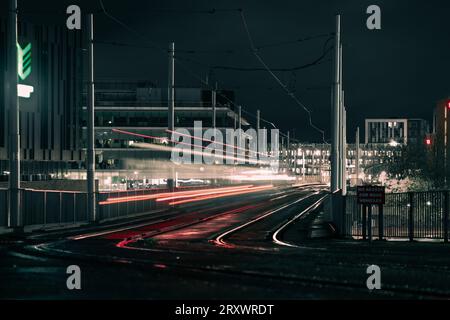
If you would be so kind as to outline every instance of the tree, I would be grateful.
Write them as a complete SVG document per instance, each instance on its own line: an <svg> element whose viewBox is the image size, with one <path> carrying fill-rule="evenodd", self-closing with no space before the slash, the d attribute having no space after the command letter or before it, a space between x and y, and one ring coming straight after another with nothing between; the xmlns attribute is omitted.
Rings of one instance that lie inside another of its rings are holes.
<svg viewBox="0 0 450 320"><path fill-rule="evenodd" d="M423 145L412 144L401 147L401 156L391 159L391 161L386 161L386 166L383 168L386 172L390 180L407 182L407 191L424 191L436 189L440 189L444 187L444 178L442 173L438 166L439 161L436 161L434 148Z"/></svg>

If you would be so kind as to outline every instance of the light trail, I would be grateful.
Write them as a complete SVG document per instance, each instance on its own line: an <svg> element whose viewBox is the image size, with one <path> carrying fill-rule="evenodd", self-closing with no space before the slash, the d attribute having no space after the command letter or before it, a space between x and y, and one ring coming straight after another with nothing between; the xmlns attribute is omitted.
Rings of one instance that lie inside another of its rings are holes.
<svg viewBox="0 0 450 320"><path fill-rule="evenodd" d="M181 224L176 224L169 226L165 229L154 230L146 233L140 233L137 235L124 239L116 244L116 247L129 249L136 250L142 250L146 252L147 248L133 247L127 245L130 243L136 242L137 240L147 238L151 236L156 236L155 231L157 234L161 234L173 231L194 225L223 216L231 214L235 214L254 208L261 206L261 204L257 205L249 205L234 209L223 212L197 220Z"/></svg>
<svg viewBox="0 0 450 320"><path fill-rule="evenodd" d="M309 195L296 200L281 207L274 210L272 210L256 218L223 233L217 237L213 241L216 245L224 247L230 247L230 245L224 241L224 238L237 231L244 228L265 218L269 216L286 208L304 200L320 193L321 192L317 191Z"/></svg>
<svg viewBox="0 0 450 320"><path fill-rule="evenodd" d="M227 193L217 194L219 195L207 196L197 197L192 199L182 200L169 203L169 205L175 205L188 203L207 200L214 199L231 196L236 195L240 195L268 190L273 188L273 185L266 185L268 186L263 186L251 188L247 190L244 190Z"/></svg>
<svg viewBox="0 0 450 320"><path fill-rule="evenodd" d="M144 138L148 138L162 140L168 140L168 138L166 137L161 137L146 135L132 132L119 129L115 128L112 129L113 132L117 132L119 133L131 135Z"/></svg>
<svg viewBox="0 0 450 320"><path fill-rule="evenodd" d="M172 140L166 137L162 138L148 135L131 132L119 129L112 129L112 131L120 133L125 134L136 136L144 138L157 139L164 140L181 145L185 145L190 147L197 148L199 147L203 149L216 150L201 145L199 146L193 144L177 141ZM181 149L173 147L162 146L156 145L149 143L136 143L133 145L140 145L142 146L147 145L151 148L158 149L162 151L172 152L174 150L178 152L185 152L190 154L199 155L204 155L203 152ZM209 156L217 158L226 159L237 160L245 163L247 161L253 164L267 164L271 162L264 161L257 159L255 160L250 157L246 158L239 158L236 156L230 156L218 155L214 154Z"/></svg>
<svg viewBox="0 0 450 320"><path fill-rule="evenodd" d="M254 185L245 185L243 186L226 187L220 188L216 188L196 190L189 191L169 192L144 195L134 196L118 197L108 198L107 200L99 202L100 205L105 205L115 203L120 203L134 201L142 201L146 200L162 198L172 196L176 193L176 196L187 195L191 195L195 196L195 194L199 193L203 193L206 191L220 191L237 190L245 187L248 188L252 187Z"/></svg>
<svg viewBox="0 0 450 320"><path fill-rule="evenodd" d="M273 242L279 245L291 247L300 248L300 246L299 246L279 240L278 238L281 234L282 231L289 225L295 221L306 213L317 208L329 195L325 195L313 204L295 216L290 220L284 224L275 232L274 232L272 236Z"/></svg>
<svg viewBox="0 0 450 320"><path fill-rule="evenodd" d="M233 192L241 190L245 190L251 187L252 186L244 186L244 187L228 190L219 190L206 192L195 194L195 196L201 196L219 194L224 194L226 193ZM172 200L190 198L192 198L192 195L173 195L166 197L162 198L158 198L156 201L158 202Z"/></svg>
<svg viewBox="0 0 450 320"><path fill-rule="evenodd" d="M166 130L166 132L168 132L172 134L176 134L180 136L183 136L193 138L194 140L198 140L206 142L210 142L216 144L222 145L227 147L231 147L234 149L246 151L250 151L250 150L243 148L236 146L238 145L223 143L224 142L215 141L208 139L198 137L191 135L186 134L175 131L170 130ZM262 152L252 151L252 153L267 156L267 154ZM206 148L210 147L208 146L209 147L204 147Z"/></svg>

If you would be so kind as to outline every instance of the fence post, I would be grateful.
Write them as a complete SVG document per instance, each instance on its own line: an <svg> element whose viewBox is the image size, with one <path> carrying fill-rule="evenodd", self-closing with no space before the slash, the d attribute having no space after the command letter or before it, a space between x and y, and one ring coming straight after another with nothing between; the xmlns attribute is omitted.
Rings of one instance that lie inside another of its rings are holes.
<svg viewBox="0 0 450 320"><path fill-rule="evenodd" d="M449 205L450 195L450 191L444 191L444 213L443 222L444 238L444 242L447 243L448 243L448 235L449 219L450 203Z"/></svg>
<svg viewBox="0 0 450 320"><path fill-rule="evenodd" d="M413 200L414 200L412 191L408 194L409 196L409 212L408 225L408 229L409 241L413 241L414 237L414 220L413 213L414 205Z"/></svg>
<svg viewBox="0 0 450 320"><path fill-rule="evenodd" d="M59 195L59 223L61 224L63 222L62 219L62 202L63 196L62 198L62 193L60 190Z"/></svg>
<svg viewBox="0 0 450 320"><path fill-rule="evenodd" d="M384 236L384 222L383 211L384 205L380 204L379 206L378 219L379 236L379 240L383 240Z"/></svg>
<svg viewBox="0 0 450 320"><path fill-rule="evenodd" d="M367 221L366 212L366 205L358 205L359 208L362 213L362 234L363 240L366 240Z"/></svg>
<svg viewBox="0 0 450 320"><path fill-rule="evenodd" d="M368 205L368 224L367 222L368 228L368 236L369 242L372 242L372 205Z"/></svg>
<svg viewBox="0 0 450 320"><path fill-rule="evenodd" d="M47 224L47 193L45 190L43 193L44 198L43 203L43 212L44 220L44 224Z"/></svg>
<svg viewBox="0 0 450 320"><path fill-rule="evenodd" d="M77 195L75 191L73 194L73 222L76 223L76 197Z"/></svg>
<svg viewBox="0 0 450 320"><path fill-rule="evenodd" d="M346 204L347 196L343 196L342 199L343 203L342 204L342 211L341 228L341 234L344 238L347 234L346 229L347 229Z"/></svg>

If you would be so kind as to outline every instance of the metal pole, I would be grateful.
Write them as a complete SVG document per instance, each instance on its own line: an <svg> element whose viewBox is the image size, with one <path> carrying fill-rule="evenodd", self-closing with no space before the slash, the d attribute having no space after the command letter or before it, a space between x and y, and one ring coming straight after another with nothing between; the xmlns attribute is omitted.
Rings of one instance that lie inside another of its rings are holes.
<svg viewBox="0 0 450 320"><path fill-rule="evenodd" d="M169 134L172 134L174 130L174 123L175 119L174 115L175 103L175 91L174 86L175 88L174 64L175 64L174 57L174 42L171 42L169 49L169 70L168 101L168 126ZM170 176L167 180L167 186L170 191L173 191L175 187L174 182L174 171L171 165L170 172ZM169 143L172 147L174 146L173 142Z"/></svg>
<svg viewBox="0 0 450 320"><path fill-rule="evenodd" d="M339 68L340 88L339 111L338 110L339 116L339 143L338 141L339 149L339 154L338 177L338 189L343 189L343 133L343 111L344 97L344 93L342 79L342 44L339 48L340 55Z"/></svg>
<svg viewBox="0 0 450 320"><path fill-rule="evenodd" d="M291 157L290 140L290 133L288 130L287 135L287 164L288 174L292 173L291 172Z"/></svg>
<svg viewBox="0 0 450 320"><path fill-rule="evenodd" d="M212 90L212 128L216 129L216 98L217 84L217 82L214 90Z"/></svg>
<svg viewBox="0 0 450 320"><path fill-rule="evenodd" d="M360 138L359 127L357 127L356 132L356 143L355 141L356 155L355 171L356 177L356 185L359 185L359 181L360 165Z"/></svg>
<svg viewBox="0 0 450 320"><path fill-rule="evenodd" d="M377 206L379 207L378 218L379 238L379 240L383 240L384 236L384 205L381 204Z"/></svg>
<svg viewBox="0 0 450 320"><path fill-rule="evenodd" d="M343 138L342 139L342 194L345 196L347 193L347 151L346 130L346 110L344 104L342 107L343 116L342 119L343 126L342 133Z"/></svg>
<svg viewBox="0 0 450 320"><path fill-rule="evenodd" d="M258 131L260 128L260 110L257 110L257 116L256 114L257 121L256 126Z"/></svg>
<svg viewBox="0 0 450 320"><path fill-rule="evenodd" d="M445 106L444 113L444 184L447 189L448 185L448 174L449 176L447 160L448 154L448 138L449 134L448 127L448 108L449 107Z"/></svg>
<svg viewBox="0 0 450 320"><path fill-rule="evenodd" d="M303 183L305 180L305 172L306 174L305 170L306 172L305 163L305 151L306 150L302 149L302 171Z"/></svg>
<svg viewBox="0 0 450 320"><path fill-rule="evenodd" d="M409 210L408 227L408 231L409 241L413 241L414 239L414 217L413 213L414 207L414 197L413 193L410 193L408 194L409 198Z"/></svg>
<svg viewBox="0 0 450 320"><path fill-rule="evenodd" d="M372 242L372 205L369 205L367 206L368 210L368 238L369 242Z"/></svg>
<svg viewBox="0 0 450 320"><path fill-rule="evenodd" d="M94 105L95 101L94 90L94 59L93 42L94 38L93 33L93 14L88 14L88 65L88 87L87 130L87 184L88 212L90 221L94 222L98 220L96 211L95 178L95 161L94 138Z"/></svg>
<svg viewBox="0 0 450 320"><path fill-rule="evenodd" d="M9 59L8 72L7 91L9 95L10 102L10 111L9 130L10 134L9 149L9 162L10 166L9 183L9 213L8 218L9 222L9 226L15 228L19 233L22 229L23 225L23 219L20 200L20 150L19 103L17 89L18 80L17 51L17 0L10 0L9 11L9 30L8 45Z"/></svg>
<svg viewBox="0 0 450 320"><path fill-rule="evenodd" d="M242 118L242 112L240 104L238 107L238 129L241 129L242 128L241 124Z"/></svg>
<svg viewBox="0 0 450 320"><path fill-rule="evenodd" d="M446 243L448 243L448 239L449 233L448 234L449 224L450 205L449 200L450 202L450 191L444 191L444 215L443 219L444 241Z"/></svg>
<svg viewBox="0 0 450 320"><path fill-rule="evenodd" d="M340 83L340 15L336 15L336 20L335 47L335 59L334 82L334 95L332 112L331 119L332 136L331 147L331 192L337 191L339 187L339 178L338 174L339 170L339 109L341 88Z"/></svg>
<svg viewBox="0 0 450 320"><path fill-rule="evenodd" d="M362 212L362 234L363 240L366 240L367 230L367 206L365 205L358 205L359 210Z"/></svg>

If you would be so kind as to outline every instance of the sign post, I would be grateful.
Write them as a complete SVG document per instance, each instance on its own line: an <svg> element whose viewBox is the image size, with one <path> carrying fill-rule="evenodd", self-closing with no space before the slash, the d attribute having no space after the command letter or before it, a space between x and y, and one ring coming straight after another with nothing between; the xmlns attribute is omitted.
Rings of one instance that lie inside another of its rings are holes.
<svg viewBox="0 0 450 320"><path fill-rule="evenodd" d="M385 187L379 186L357 186L357 203L360 207L362 204L362 209L363 239L366 240L366 229L369 241L372 241L372 206L376 204L379 208L378 213L379 240L383 240L382 239L384 235L383 230L384 226L383 221L383 206L385 203ZM368 216L367 218L366 213Z"/></svg>

